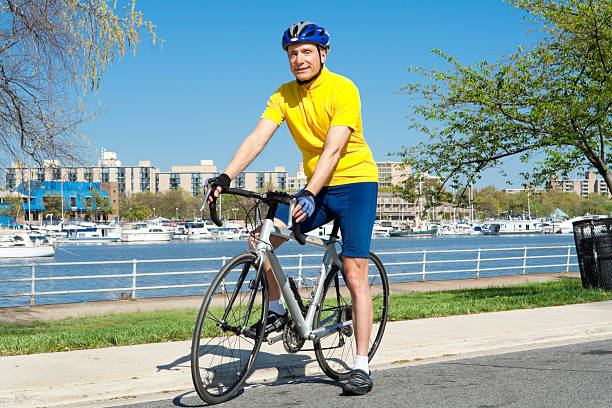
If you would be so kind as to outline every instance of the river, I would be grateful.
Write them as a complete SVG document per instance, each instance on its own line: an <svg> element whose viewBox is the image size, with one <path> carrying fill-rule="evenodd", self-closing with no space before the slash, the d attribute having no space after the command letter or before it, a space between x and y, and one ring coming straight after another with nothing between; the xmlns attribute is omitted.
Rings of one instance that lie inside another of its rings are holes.
<svg viewBox="0 0 612 408"><path fill-rule="evenodd" d="M508 267L520 268L523 260L487 261L487 258L512 257L523 257L523 247L565 246L554 250L529 250L529 255L560 255L557 259L528 259L528 265L564 264L568 245L574 246L573 235L519 235L513 236L447 236L416 238L379 238L372 241L372 252L383 253L381 257L384 263L405 262L415 262L411 265L387 266L388 274L409 272L415 275L392 277L390 281L405 280L420 280L422 267L423 250L427 251L427 261L448 260L444 263L427 265L427 280L469 278L474 277L475 272L434 274L440 270L458 270L475 268L476 252L453 252L461 250L504 248L522 248L514 251L482 252L479 266L482 270L479 276L486 276L522 273L516 269L486 271L492 267ZM30 279L34 265L37 279L42 279L54 276L89 276L131 274L134 266L132 262L123 264L76 265L55 265L70 262L91 262L207 258L230 257L245 249L247 245L245 241L173 241L168 243L138 244L64 245L57 247L55 257L29 260L3 260L0 264L0 279ZM35 304L44 304L116 299L122 295L130 294L132 277L118 277L113 279L36 280L36 293L55 291L71 291L87 289L123 288L109 292L36 295ZM183 284L200 284L208 282L221 265L221 260L175 263L177 262L137 263L138 287ZM1 297L8 294L25 294L30 292L32 282L0 282L0 307L30 305L30 296L10 297ZM192 295L204 293L205 287L168 289L138 290L137 297ZM295 242L289 242L277 250L277 255L313 254L322 253L322 249L310 246L301 246ZM197 274L162 276L139 276L163 272L197 271L208 270L211 274ZM527 273L556 272L565 268L549 268L529 269ZM318 257L304 257L303 266L313 266L321 261ZM281 259L283 266L296 266L298 261L294 259ZM306 269L302 272L304 276L312 276L314 269ZM421 251L417 254L397 254L405 251ZM440 253L428 253L439 250L452 252ZM447 262L453 260L470 260L465 262ZM576 257L572 256L571 262L576 264Z"/></svg>

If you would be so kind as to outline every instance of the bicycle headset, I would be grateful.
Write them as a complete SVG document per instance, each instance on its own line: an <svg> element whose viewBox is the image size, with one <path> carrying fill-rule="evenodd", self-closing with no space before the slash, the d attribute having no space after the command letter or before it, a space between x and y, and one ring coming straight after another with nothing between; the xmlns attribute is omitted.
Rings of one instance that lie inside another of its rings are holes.
<svg viewBox="0 0 612 408"><path fill-rule="evenodd" d="M328 53L330 46L330 36L324 28L311 22L302 22L292 24L284 33L282 39L282 46L285 52L287 50L289 45L297 43L312 43L316 45L321 64L319 72L308 80L303 81L296 79L297 83L300 85L304 85L313 82L321 73L324 65L321 58L321 48L325 49Z"/></svg>

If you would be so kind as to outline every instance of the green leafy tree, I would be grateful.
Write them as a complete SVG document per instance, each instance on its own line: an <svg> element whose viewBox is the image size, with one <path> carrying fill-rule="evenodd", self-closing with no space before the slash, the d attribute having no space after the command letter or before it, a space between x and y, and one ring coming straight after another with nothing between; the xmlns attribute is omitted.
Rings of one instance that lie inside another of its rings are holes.
<svg viewBox="0 0 612 408"><path fill-rule="evenodd" d="M23 205L23 200L17 196L10 195L3 198L3 203L10 204L9 206L2 206L2 215L12 218L17 218L19 215L21 206Z"/></svg>
<svg viewBox="0 0 612 408"><path fill-rule="evenodd" d="M140 33L144 28L151 33L155 42L153 27L135 8L135 0L111 1L99 0L0 0L0 134L0 159L22 160L28 157L39 163L45 158L72 160L78 160L79 149L87 145L83 136L78 133L80 125L96 112L88 112L85 103L86 96L97 90L108 65L125 54L130 47L134 50L141 40Z"/></svg>
<svg viewBox="0 0 612 408"><path fill-rule="evenodd" d="M527 48L520 46L517 53L494 62L485 61L468 66L439 50L432 51L450 64L448 71L429 70L419 67L410 68L425 78L424 83L411 83L402 88L402 92L423 101L412 106L411 127L428 136L429 140L399 152L405 163L412 166L413 174L426 173L441 176L444 182L458 188L480 178L484 169L501 169L506 158L515 156L534 167L522 174L527 184L538 186L548 183L553 175L566 175L575 170L587 171L593 169L601 175L612 191L612 173L609 168L608 152L612 141L612 2L608 0L507 0L524 13L541 32L541 40Z"/></svg>
<svg viewBox="0 0 612 408"><path fill-rule="evenodd" d="M43 204L45 208L42 214L45 219L50 213L54 219L62 219L62 203L61 197L54 196L50 193L46 193L43 199Z"/></svg>
<svg viewBox="0 0 612 408"><path fill-rule="evenodd" d="M112 207L109 200L107 196L102 195L100 191L95 189L89 190L90 196L86 198L86 203L87 213L91 219L97 220L101 218L105 219L108 214L112 213Z"/></svg>

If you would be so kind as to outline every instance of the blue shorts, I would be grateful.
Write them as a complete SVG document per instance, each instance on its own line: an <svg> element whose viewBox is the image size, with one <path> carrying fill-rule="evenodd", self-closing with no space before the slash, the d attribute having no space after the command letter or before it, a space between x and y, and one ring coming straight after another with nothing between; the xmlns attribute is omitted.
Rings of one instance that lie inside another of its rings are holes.
<svg viewBox="0 0 612 408"><path fill-rule="evenodd" d="M315 208L313 214L301 223L301 232L305 233L313 230L335 219L339 219L342 239L342 255L357 258L369 258L371 238L373 226L376 216L376 210L378 183L374 182L360 182L322 188L315 198ZM275 217L287 224L288 220L288 207L282 204L277 210Z"/></svg>

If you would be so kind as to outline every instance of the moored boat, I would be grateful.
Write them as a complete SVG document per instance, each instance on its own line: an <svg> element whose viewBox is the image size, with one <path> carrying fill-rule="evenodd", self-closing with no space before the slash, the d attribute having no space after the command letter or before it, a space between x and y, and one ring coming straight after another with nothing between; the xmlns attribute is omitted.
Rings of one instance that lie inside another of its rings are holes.
<svg viewBox="0 0 612 408"><path fill-rule="evenodd" d="M86 223L88 224L75 225L71 225L64 227L65 235L57 238L57 243L102 243L119 242L121 239L121 227L115 224L106 224Z"/></svg>
<svg viewBox="0 0 612 408"><path fill-rule="evenodd" d="M155 242L170 241L174 234L174 229L165 227L163 225L159 225L144 223L136 223L131 225L131 228L123 229L121 233L121 241L126 242Z"/></svg>
<svg viewBox="0 0 612 408"><path fill-rule="evenodd" d="M488 230L483 230L483 234L488 235L515 235L538 234L544 234L544 225L540 220L528 219L510 219L508 220L502 220L488 221Z"/></svg>
<svg viewBox="0 0 612 408"><path fill-rule="evenodd" d="M390 232L390 237L429 237L438 235L438 228L431 228L433 229L421 230L410 230L412 231L404 230L394 230Z"/></svg>
<svg viewBox="0 0 612 408"><path fill-rule="evenodd" d="M55 252L54 246L45 241L36 242L32 240L26 232L15 232L0 236L0 258L20 258L41 257L54 256Z"/></svg>

